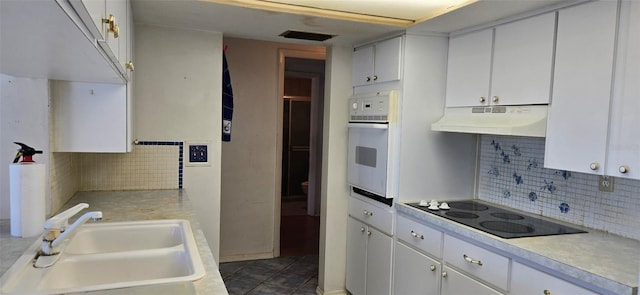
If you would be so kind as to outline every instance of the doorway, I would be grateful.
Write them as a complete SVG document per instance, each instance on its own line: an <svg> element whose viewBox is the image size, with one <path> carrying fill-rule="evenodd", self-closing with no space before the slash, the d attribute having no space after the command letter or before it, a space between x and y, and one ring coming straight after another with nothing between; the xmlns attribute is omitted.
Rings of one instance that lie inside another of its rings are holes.
<svg viewBox="0 0 640 295"><path fill-rule="evenodd" d="M320 204L320 192L322 141L322 119L324 83L324 56L319 60L315 54L309 58L297 55L285 56L281 65L284 69L284 73L280 77L281 88L282 126L280 223L279 228L279 256L317 255L319 250Z"/></svg>

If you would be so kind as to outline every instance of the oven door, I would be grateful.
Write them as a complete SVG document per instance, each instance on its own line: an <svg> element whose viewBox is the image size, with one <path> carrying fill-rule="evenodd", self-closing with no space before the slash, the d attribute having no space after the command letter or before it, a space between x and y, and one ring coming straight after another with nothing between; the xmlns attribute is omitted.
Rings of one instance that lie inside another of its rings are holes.
<svg viewBox="0 0 640 295"><path fill-rule="evenodd" d="M349 130L348 137L349 141L348 150L348 183L352 186L386 198L392 198L388 189L389 175L390 152L389 147L390 132L388 124L372 123L348 123Z"/></svg>

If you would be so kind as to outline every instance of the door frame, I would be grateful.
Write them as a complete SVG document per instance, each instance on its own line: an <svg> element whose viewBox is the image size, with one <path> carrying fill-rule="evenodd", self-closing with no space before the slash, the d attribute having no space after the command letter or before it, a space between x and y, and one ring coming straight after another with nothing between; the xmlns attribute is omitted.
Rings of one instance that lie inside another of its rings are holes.
<svg viewBox="0 0 640 295"><path fill-rule="evenodd" d="M274 228L273 253L274 257L280 257L280 235L281 213L282 154L283 148L282 142L283 134L282 135L283 122L282 118L283 114L283 109L282 98L284 94L285 60L287 57L322 60L326 60L326 54L324 50L306 50L284 49L278 49L278 92L276 104L276 116L277 120L276 137L276 153L275 157L276 161L275 169L274 173L276 176L274 216ZM314 101L312 98L312 115L314 112ZM316 82L316 87L324 87L324 85L319 85L319 82ZM315 178L319 179L322 176L317 174ZM312 190L310 178L310 185L309 190ZM317 204L320 204L319 195ZM316 115L318 106L316 105ZM321 162L316 164L321 166ZM312 169L310 164L309 170ZM315 149L310 146L310 149ZM311 150L310 157L311 159Z"/></svg>

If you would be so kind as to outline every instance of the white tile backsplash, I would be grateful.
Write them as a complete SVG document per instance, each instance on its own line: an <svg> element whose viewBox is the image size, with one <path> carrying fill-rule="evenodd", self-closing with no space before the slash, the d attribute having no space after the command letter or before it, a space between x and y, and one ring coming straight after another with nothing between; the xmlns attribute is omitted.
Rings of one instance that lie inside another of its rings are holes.
<svg viewBox="0 0 640 295"><path fill-rule="evenodd" d="M640 181L614 178L614 192L599 192L596 175L543 168L545 139L541 138L483 135L481 141L478 195L479 199L546 216L640 240L640 188Z"/></svg>

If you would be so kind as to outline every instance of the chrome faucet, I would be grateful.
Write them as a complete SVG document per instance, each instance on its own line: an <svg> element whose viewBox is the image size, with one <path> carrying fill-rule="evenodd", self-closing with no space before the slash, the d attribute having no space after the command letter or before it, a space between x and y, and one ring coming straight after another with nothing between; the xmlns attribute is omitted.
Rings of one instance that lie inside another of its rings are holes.
<svg viewBox="0 0 640 295"><path fill-rule="evenodd" d="M89 205L85 203L81 203L47 220L44 225L44 231L42 245L42 255L54 255L60 253L62 247L61 243L78 227L90 219L97 221L102 219L102 211L97 211L87 212L76 220L72 225L68 226L68 219L80 212L82 210L89 207Z"/></svg>

